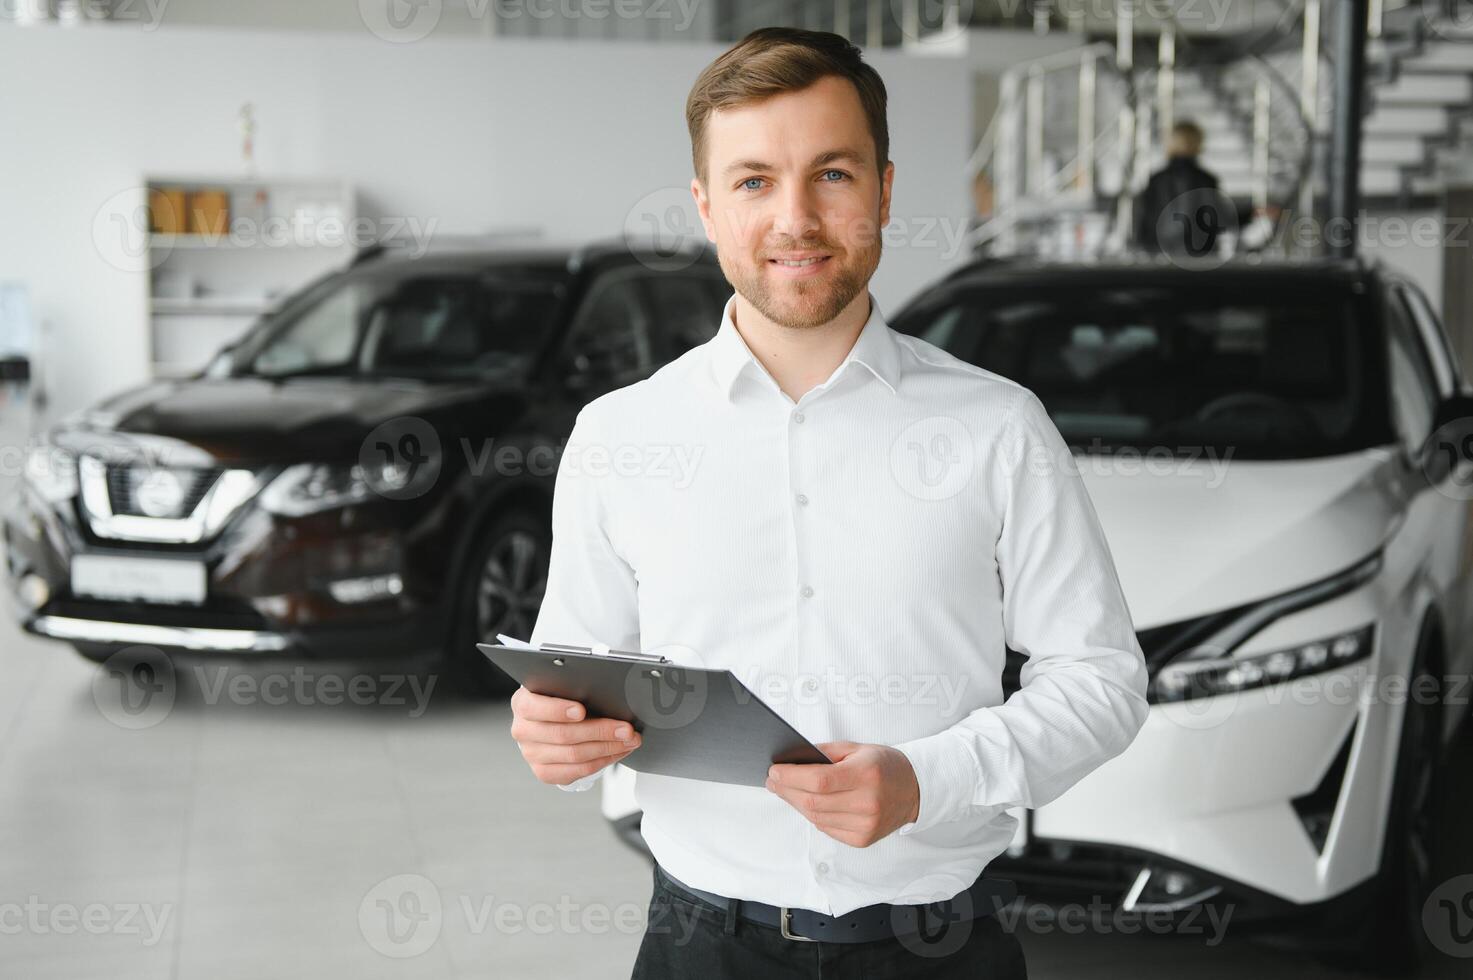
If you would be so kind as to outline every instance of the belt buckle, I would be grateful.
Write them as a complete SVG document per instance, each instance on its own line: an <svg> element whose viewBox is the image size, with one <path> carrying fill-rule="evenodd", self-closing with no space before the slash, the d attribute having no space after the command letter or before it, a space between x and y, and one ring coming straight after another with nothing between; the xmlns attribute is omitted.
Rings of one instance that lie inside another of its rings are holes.
<svg viewBox="0 0 1473 980"><path fill-rule="evenodd" d="M818 940L792 932L790 926L792 910L787 907L780 907L780 913L779 918L781 934L784 938L795 941L808 942L817 942Z"/></svg>

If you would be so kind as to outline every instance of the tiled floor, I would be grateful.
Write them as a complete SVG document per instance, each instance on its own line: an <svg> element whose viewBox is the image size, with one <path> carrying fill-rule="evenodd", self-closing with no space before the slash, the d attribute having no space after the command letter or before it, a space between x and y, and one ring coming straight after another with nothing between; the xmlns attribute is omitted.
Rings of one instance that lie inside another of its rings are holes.
<svg viewBox="0 0 1473 980"><path fill-rule="evenodd" d="M120 703L118 682L62 646L22 635L7 618L0 632L0 978L180 978L210 980L277 978L613 978L627 975L639 940L650 881L643 861L617 843L599 815L595 794L566 794L534 783L508 736L505 705L468 704L434 695L426 711L405 685L392 692L378 676L394 667L314 670L281 702L279 684L297 685L293 664L188 662L176 675L174 701ZM1134 977L1334 976L1303 958L1236 938L1214 948L1190 939L1053 933L1024 935L1034 978L1117 974ZM324 676L347 677L368 675L367 704L329 703L342 692L322 686ZM1467 827L1471 811L1465 793L1451 825ZM1465 840L1458 843L1464 868L1473 867ZM1436 975L1460 976L1450 959ZM1467 750L1454 763L1467 773Z"/></svg>

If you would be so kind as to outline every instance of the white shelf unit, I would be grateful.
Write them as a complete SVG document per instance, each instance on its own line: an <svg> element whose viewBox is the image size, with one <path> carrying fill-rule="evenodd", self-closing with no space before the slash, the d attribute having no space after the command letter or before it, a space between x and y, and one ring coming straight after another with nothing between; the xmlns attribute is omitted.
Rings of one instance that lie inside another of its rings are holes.
<svg viewBox="0 0 1473 980"><path fill-rule="evenodd" d="M221 191L228 201L227 228L223 234L153 233L149 235L148 343L154 377L180 377L202 368L221 347L238 339L255 320L300 287L327 272L346 265L365 242L353 240L356 211L354 188L343 180L327 177L215 177L203 175L148 175L143 183L150 191L176 189L186 192Z"/></svg>

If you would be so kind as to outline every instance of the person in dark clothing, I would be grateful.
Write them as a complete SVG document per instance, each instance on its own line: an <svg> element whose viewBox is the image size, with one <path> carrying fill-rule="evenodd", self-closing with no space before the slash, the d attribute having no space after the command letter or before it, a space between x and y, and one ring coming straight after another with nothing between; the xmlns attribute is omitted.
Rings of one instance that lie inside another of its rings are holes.
<svg viewBox="0 0 1473 980"><path fill-rule="evenodd" d="M1215 254L1222 234L1236 230L1238 216L1234 204L1220 191L1217 177L1197 162L1203 143L1203 131L1194 122L1182 121L1173 126L1169 139L1167 164L1151 176L1146 187L1135 202L1135 243L1148 252L1197 258Z"/></svg>

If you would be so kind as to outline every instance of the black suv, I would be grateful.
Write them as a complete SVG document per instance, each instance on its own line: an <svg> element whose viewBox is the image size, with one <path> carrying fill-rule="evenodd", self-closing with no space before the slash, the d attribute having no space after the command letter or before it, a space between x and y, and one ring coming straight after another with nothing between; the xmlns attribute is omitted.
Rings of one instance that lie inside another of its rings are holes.
<svg viewBox="0 0 1473 980"><path fill-rule="evenodd" d="M18 500L2 523L11 590L25 630L69 642L94 661L129 647L310 657L442 653L471 686L490 691L505 686L472 642L498 632L528 636L541 601L550 547L550 505L558 460L579 409L596 396L638 380L715 333L730 290L709 247L665 251L618 242L581 247L534 244L439 248L415 259L382 248L303 288L190 379L157 381L115 396L51 429L28 453Z"/></svg>

